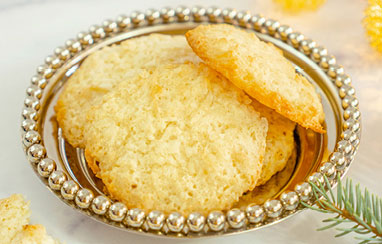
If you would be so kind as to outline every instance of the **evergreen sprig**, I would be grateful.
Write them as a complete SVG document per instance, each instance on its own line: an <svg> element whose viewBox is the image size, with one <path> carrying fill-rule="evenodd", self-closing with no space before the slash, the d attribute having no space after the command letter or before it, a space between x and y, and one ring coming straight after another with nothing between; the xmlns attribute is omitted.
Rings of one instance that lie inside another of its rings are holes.
<svg viewBox="0 0 382 244"><path fill-rule="evenodd" d="M366 188L362 192L359 183L354 187L351 179L347 179L344 186L339 175L337 178L337 195L332 191L330 182L326 176L324 176L324 183L318 182L318 184L311 182L309 182L312 187L315 201L315 205L313 206L302 201L302 205L313 210L324 213L335 214L335 217L330 218L323 220L327 225L316 230L320 231L336 227L335 229L341 232L334 237L340 237L350 233L354 233L358 234L355 238L359 240L361 244L370 243L382 243L382 198L370 193ZM340 227L340 225L345 223L351 223L354 225L350 228Z"/></svg>

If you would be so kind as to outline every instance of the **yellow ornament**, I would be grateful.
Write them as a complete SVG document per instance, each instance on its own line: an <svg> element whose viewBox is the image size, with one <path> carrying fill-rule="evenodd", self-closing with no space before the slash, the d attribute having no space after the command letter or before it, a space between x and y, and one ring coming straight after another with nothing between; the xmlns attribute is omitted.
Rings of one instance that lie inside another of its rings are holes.
<svg viewBox="0 0 382 244"><path fill-rule="evenodd" d="M274 2L278 3L285 11L294 12L298 12L306 10L311 11L318 9L321 6L327 1L325 0L274 0Z"/></svg>
<svg viewBox="0 0 382 244"><path fill-rule="evenodd" d="M365 11L365 17L363 21L365 26L366 32L369 37L371 45L380 52L382 52L382 0L369 0L367 9Z"/></svg>

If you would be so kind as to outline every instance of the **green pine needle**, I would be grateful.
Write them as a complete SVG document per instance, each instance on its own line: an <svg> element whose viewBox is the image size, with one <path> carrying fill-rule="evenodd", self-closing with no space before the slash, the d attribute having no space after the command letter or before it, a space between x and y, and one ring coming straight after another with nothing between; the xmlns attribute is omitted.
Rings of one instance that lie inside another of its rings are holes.
<svg viewBox="0 0 382 244"><path fill-rule="evenodd" d="M372 194L365 188L363 194L358 183L354 188L353 186L352 180L346 180L345 184L342 184L340 176L337 177L337 182L338 184L336 197L333 193L329 179L324 175L324 183L319 182L317 183L309 182L312 187L315 201L315 206L312 206L307 203L301 202L302 205L315 211L326 213L335 214L337 216L323 220L327 225L316 230L321 231L333 228L341 232L334 237L339 237L352 233L359 234L355 238L363 244L382 243L382 198ZM349 228L336 227L338 226L344 223L354 223L355 225Z"/></svg>
<svg viewBox="0 0 382 244"><path fill-rule="evenodd" d="M328 190L330 194L331 198L331 201L334 203L336 203L336 198L335 200L334 194L330 186L331 185L328 179L326 178L328 177L324 177L325 182L326 186L329 186Z"/></svg>
<svg viewBox="0 0 382 244"><path fill-rule="evenodd" d="M341 209L342 207L342 200L343 198L342 191L338 190L340 191L337 191L337 199L339 199L337 202L339 208ZM342 183L343 182L339 181L338 182L337 188L343 189L342 188Z"/></svg>
<svg viewBox="0 0 382 244"><path fill-rule="evenodd" d="M336 222L331 224L317 229L317 231L321 231L324 230L329 229L338 225L342 223L340 222Z"/></svg>
<svg viewBox="0 0 382 244"><path fill-rule="evenodd" d="M336 239L338 237L341 237L350 233L351 233L351 230L347 230L349 231L344 231L339 234L335 235Z"/></svg>
<svg viewBox="0 0 382 244"><path fill-rule="evenodd" d="M361 209L362 211L361 206L362 197L361 193L360 186L361 185L357 184L356 189L356 194L357 204L356 209L356 213L359 217L361 214Z"/></svg>

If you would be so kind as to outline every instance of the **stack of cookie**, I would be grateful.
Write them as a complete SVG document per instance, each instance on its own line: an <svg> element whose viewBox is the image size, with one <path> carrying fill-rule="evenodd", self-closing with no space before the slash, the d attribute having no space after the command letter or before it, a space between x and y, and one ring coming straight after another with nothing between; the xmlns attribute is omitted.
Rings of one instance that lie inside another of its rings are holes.
<svg viewBox="0 0 382 244"><path fill-rule="evenodd" d="M168 213L176 211L186 215L195 211L205 214L213 210L223 210L231 208L243 194L268 181L274 174L283 169L295 150L294 131L296 123L320 133L324 132L322 125L324 114L320 99L313 86L303 77L296 73L293 66L276 47L261 41L252 33L227 25L202 25L188 32L185 37L155 34L127 40L118 45L103 48L89 56L67 82L55 107L58 122L65 138L72 146L84 148L87 162L94 174L102 180L110 197L124 203L130 208L140 208L148 211L159 210Z"/></svg>

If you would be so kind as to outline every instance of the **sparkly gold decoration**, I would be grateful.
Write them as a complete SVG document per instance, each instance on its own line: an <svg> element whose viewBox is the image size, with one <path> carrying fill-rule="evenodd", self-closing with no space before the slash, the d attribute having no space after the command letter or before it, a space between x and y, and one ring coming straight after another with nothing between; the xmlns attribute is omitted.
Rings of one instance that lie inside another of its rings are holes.
<svg viewBox="0 0 382 244"><path fill-rule="evenodd" d="M368 6L365 11L365 17L363 21L366 29L366 32L369 37L371 45L377 50L382 53L382 0L369 0L368 2Z"/></svg>
<svg viewBox="0 0 382 244"><path fill-rule="evenodd" d="M293 13L304 11L312 11L316 10L323 5L326 1L327 0L275 0L273 1L282 6L283 10L290 12L295 12Z"/></svg>

